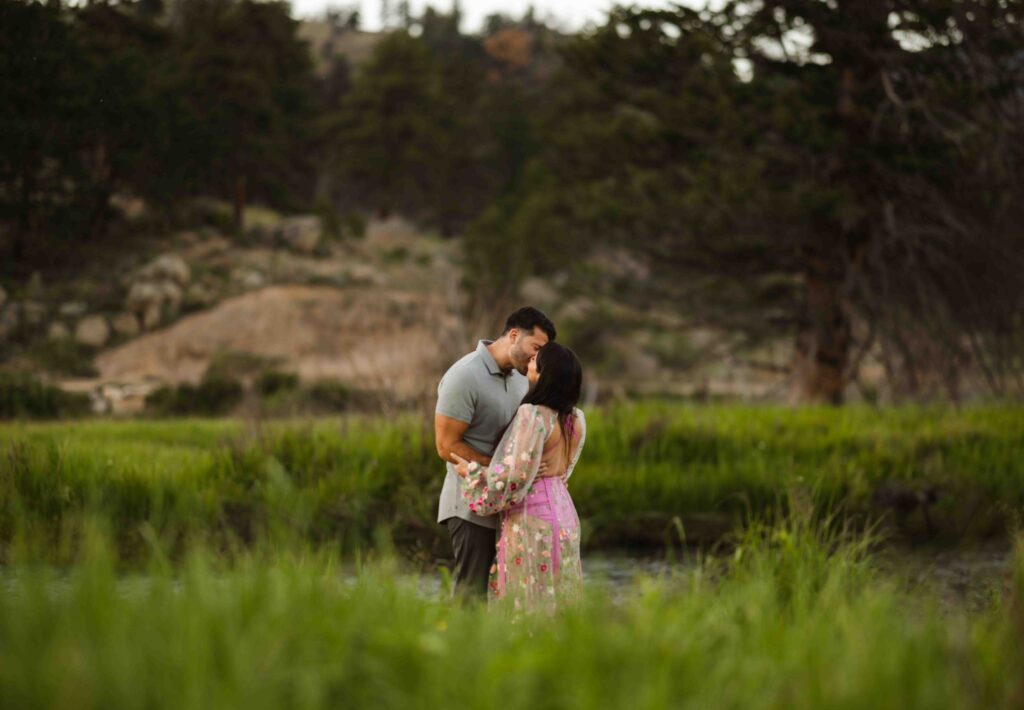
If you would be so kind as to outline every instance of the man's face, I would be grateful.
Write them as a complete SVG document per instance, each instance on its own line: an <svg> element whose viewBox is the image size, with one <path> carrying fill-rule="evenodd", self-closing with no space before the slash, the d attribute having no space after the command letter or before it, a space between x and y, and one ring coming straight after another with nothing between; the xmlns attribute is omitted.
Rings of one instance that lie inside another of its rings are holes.
<svg viewBox="0 0 1024 710"><path fill-rule="evenodd" d="M510 356L514 368L522 374L526 376L530 361L549 340L547 335L541 328L535 328L531 331L525 331L513 328L509 333L510 347Z"/></svg>

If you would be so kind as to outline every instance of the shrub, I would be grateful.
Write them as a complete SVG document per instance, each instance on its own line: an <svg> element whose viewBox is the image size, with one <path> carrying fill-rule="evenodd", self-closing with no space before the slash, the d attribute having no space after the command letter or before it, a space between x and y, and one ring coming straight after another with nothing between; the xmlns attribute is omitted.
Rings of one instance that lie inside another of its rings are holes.
<svg viewBox="0 0 1024 710"><path fill-rule="evenodd" d="M311 402L314 406L330 411L346 411L356 403L353 391L341 382L330 380L325 380L316 383L309 388L308 395Z"/></svg>
<svg viewBox="0 0 1024 710"><path fill-rule="evenodd" d="M205 378L198 386L185 384L177 387L163 386L146 397L146 408L158 416L186 416L191 415L214 416L227 414L242 400L243 388L239 382L221 377Z"/></svg>
<svg viewBox="0 0 1024 710"><path fill-rule="evenodd" d="M99 374L92 362L92 350L70 338L59 338L39 340L31 345L28 353L30 358L39 366L49 372L76 377L95 377Z"/></svg>
<svg viewBox="0 0 1024 710"><path fill-rule="evenodd" d="M0 374L0 418L55 418L85 415L89 412L89 400L88 395L69 393L30 377L5 374Z"/></svg>
<svg viewBox="0 0 1024 710"><path fill-rule="evenodd" d="M265 396L271 396L283 392L295 390L299 384L299 377L293 373L288 373L273 370L262 373L256 381L256 388L260 395Z"/></svg>

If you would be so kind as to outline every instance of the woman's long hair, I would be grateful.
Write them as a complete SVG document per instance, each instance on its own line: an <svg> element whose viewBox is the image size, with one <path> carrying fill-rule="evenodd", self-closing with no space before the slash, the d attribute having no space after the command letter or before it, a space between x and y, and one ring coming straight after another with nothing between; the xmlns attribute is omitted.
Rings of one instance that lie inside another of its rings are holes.
<svg viewBox="0 0 1024 710"><path fill-rule="evenodd" d="M574 432L573 424L575 408L580 398L582 383L582 367L580 361L572 350L555 342L549 342L540 349L537 355L536 366L540 378L522 400L522 404L543 405L556 411L567 457L571 455L572 440Z"/></svg>

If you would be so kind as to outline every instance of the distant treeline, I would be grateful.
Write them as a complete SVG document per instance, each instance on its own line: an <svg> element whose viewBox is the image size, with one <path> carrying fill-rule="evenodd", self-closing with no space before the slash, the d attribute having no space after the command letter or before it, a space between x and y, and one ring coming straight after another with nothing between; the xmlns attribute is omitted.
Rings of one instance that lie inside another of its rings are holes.
<svg viewBox="0 0 1024 710"><path fill-rule="evenodd" d="M34 241L48 235L85 240L103 235L115 215L111 199L118 195L141 196L154 211L171 217L187 196L216 196L233 202L237 223L247 202L255 201L285 210L335 209L401 213L449 233L462 228L517 179L530 152L530 45L548 31L533 22L492 21L490 30L502 45L488 55L483 37L460 34L457 18L428 11L417 22L418 38L404 29L382 37L369 63L355 71L341 52L325 57L318 68L287 3L222 0L95 2L78 5L1 0L0 21L5 37L0 53L0 207L7 252L17 260L28 257ZM355 33L352 23L330 15L324 22L334 34Z"/></svg>
<svg viewBox="0 0 1024 710"><path fill-rule="evenodd" d="M335 52L310 53L284 3L243 0L153 0L73 6L0 0L0 236L15 265L45 239L89 239L104 233L114 216L114 195L142 196L153 213L172 220L187 197L210 194L234 203L236 229L247 201L332 215L398 212L429 228L464 237L471 285L491 300L512 292L527 275L555 275L591 300L673 308L689 324L735 332L742 346L791 336L797 347L792 369L801 399L839 403L868 358L881 364L896 396L944 396L955 400L981 386L1000 396L1024 391L1024 10L1021 0L759 0L727 3L717 11L613 9L604 25L574 37L563 37L531 19L491 18L481 34L463 34L458 17L429 10L379 40L367 62L352 66ZM355 28L335 14L330 30L340 43ZM610 325L597 316L589 326L597 333Z"/></svg>

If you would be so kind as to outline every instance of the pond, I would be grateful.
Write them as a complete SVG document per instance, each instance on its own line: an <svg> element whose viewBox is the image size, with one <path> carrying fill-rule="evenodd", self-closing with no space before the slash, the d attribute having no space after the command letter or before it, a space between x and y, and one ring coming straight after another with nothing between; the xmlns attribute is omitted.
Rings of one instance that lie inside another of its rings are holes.
<svg viewBox="0 0 1024 710"><path fill-rule="evenodd" d="M1005 543L966 548L887 548L871 559L886 576L893 576L908 590L923 589L935 596L943 609L977 611L999 599L1012 571L1013 550ZM601 590L620 601L639 594L641 589L634 583L643 578L655 578L667 584L682 583L696 570L697 557L694 553L678 554L674 557L639 554L633 550L611 551L587 554L583 561L585 582L588 587ZM125 596L143 593L147 586L147 575L132 573L119 578L117 588ZM0 568L0 594L19 593L22 572L8 568ZM419 575L418 587L425 596L437 596L441 590L441 575L436 572ZM57 574L50 582L50 589L57 594L65 593L71 583L66 570Z"/></svg>

